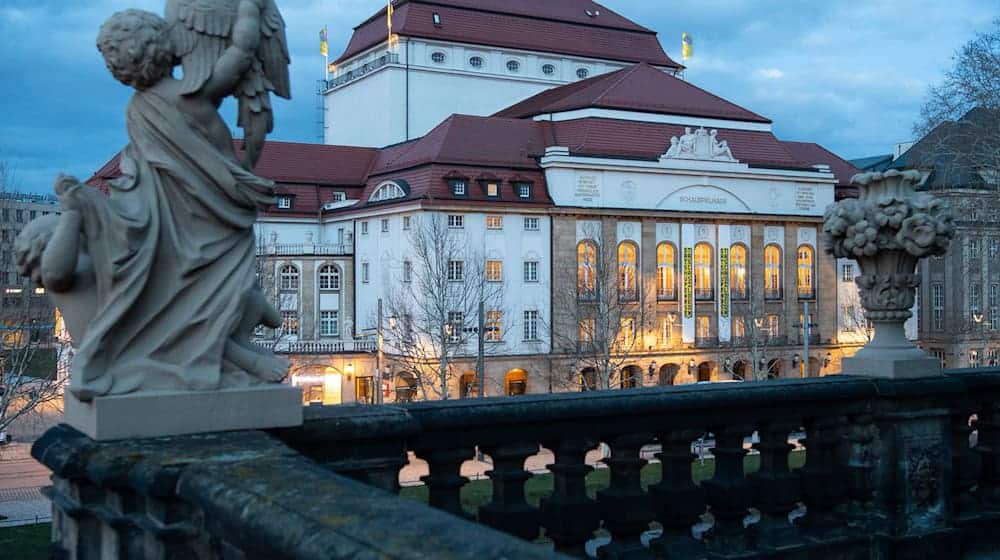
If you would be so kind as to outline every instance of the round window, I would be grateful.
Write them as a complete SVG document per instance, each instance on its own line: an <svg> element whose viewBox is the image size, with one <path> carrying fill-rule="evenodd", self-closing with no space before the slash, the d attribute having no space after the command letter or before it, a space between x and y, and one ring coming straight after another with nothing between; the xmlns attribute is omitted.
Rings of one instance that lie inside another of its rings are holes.
<svg viewBox="0 0 1000 560"><path fill-rule="evenodd" d="M542 66L542 71L544 75L550 76L554 74L555 72L555 66L551 64L546 64Z"/></svg>
<svg viewBox="0 0 1000 560"><path fill-rule="evenodd" d="M431 60L435 63L440 64L445 62L446 58L445 54L439 51L431 54Z"/></svg>
<svg viewBox="0 0 1000 560"><path fill-rule="evenodd" d="M511 60L507 62L507 69L511 72L518 72L520 67L520 63L515 60Z"/></svg>
<svg viewBox="0 0 1000 560"><path fill-rule="evenodd" d="M484 65L484 59L478 56L474 56L469 59L469 65L474 68L482 68Z"/></svg>
<svg viewBox="0 0 1000 560"><path fill-rule="evenodd" d="M576 73L577 77L581 79L587 78L589 74L588 70L584 68L579 68Z"/></svg>

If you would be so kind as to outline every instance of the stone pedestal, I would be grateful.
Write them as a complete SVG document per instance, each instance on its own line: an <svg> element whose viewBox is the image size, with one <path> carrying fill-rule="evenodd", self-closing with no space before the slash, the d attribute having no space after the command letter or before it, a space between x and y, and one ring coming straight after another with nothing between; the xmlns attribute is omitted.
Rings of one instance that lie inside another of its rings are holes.
<svg viewBox="0 0 1000 560"><path fill-rule="evenodd" d="M298 426L303 423L302 388L276 384L205 392L169 391L98 397L88 402L79 401L69 391L64 396L65 422L95 440L107 440L158 437L199 433Z"/></svg>

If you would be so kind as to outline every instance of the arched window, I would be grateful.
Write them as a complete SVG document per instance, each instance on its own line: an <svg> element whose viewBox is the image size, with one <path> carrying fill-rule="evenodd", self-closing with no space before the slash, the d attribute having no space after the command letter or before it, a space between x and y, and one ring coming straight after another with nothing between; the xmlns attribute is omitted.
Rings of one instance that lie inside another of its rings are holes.
<svg viewBox="0 0 1000 560"><path fill-rule="evenodd" d="M798 248L797 255L797 266L798 270L797 281L798 295L799 299L813 299L815 295L814 275L815 267L814 250L809 245L803 245Z"/></svg>
<svg viewBox="0 0 1000 560"><path fill-rule="evenodd" d="M596 282L596 270L597 248L595 242L588 240L579 242L577 251L578 269L578 297L583 298L591 298L595 296Z"/></svg>
<svg viewBox="0 0 1000 560"><path fill-rule="evenodd" d="M712 300L714 296L713 271L713 254L712 247L707 243L699 243L695 246L694 253L694 282L695 300Z"/></svg>
<svg viewBox="0 0 1000 560"><path fill-rule="evenodd" d="M512 369L507 372L505 376L505 384L506 394L509 396L526 395L527 372L522 369Z"/></svg>
<svg viewBox="0 0 1000 560"><path fill-rule="evenodd" d="M676 300L676 251L674 245L670 243L665 242L659 244L657 248L657 300L668 300Z"/></svg>
<svg viewBox="0 0 1000 560"><path fill-rule="evenodd" d="M369 202L376 202L401 198L404 198L407 194L405 190L399 183L392 181L387 181L380 184L369 198Z"/></svg>
<svg viewBox="0 0 1000 560"><path fill-rule="evenodd" d="M324 265L319 270L319 290L339 290L341 286L341 278L339 269L333 265Z"/></svg>
<svg viewBox="0 0 1000 560"><path fill-rule="evenodd" d="M782 296L782 274L781 259L782 261L781 249L776 245L771 244L766 246L764 252L764 298L770 300L780 300Z"/></svg>
<svg viewBox="0 0 1000 560"><path fill-rule="evenodd" d="M638 267L638 250L636 244L629 241L619 243L618 252L619 299L625 301L638 301L637 277Z"/></svg>
<svg viewBox="0 0 1000 560"><path fill-rule="evenodd" d="M733 244L730 249L730 279L731 299L736 300L746 300L748 296L747 271L747 250L745 245L741 244Z"/></svg>
<svg viewBox="0 0 1000 560"><path fill-rule="evenodd" d="M297 290L299 287L299 283L300 277L298 269L293 265L285 265L280 269L279 278L279 288L282 290Z"/></svg>

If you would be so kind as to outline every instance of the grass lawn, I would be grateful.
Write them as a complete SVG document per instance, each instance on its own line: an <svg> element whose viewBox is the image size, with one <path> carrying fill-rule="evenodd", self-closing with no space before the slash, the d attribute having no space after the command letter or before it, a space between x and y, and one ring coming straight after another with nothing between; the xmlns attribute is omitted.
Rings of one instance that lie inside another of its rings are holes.
<svg viewBox="0 0 1000 560"><path fill-rule="evenodd" d="M491 501L492 481L485 479L471 481L462 488L461 497L463 507L469 514L475 514L478 507ZM529 504L537 507L541 499L553 493L553 478L551 474L540 474L534 476L525 483L526 498ZM595 497L596 492L609 487L609 469L598 469L591 472L586 479L586 486L588 494L591 498ZM708 458L702 463L696 460L692 467L692 475L696 484L714 475L714 459ZM660 482L662 474L660 462L645 465L641 472L641 481L643 488ZM423 485L402 488L400 496L424 502L428 500L428 488ZM790 468L795 469L802 467L805 462L805 451L796 451L790 454L789 463ZM756 472L759 468L759 455L747 455L744 460L744 468L747 473Z"/></svg>
<svg viewBox="0 0 1000 560"><path fill-rule="evenodd" d="M51 527L51 523L40 523L42 524L27 525L14 527L0 528L0 557L13 560L44 560L48 558L48 549Z"/></svg>

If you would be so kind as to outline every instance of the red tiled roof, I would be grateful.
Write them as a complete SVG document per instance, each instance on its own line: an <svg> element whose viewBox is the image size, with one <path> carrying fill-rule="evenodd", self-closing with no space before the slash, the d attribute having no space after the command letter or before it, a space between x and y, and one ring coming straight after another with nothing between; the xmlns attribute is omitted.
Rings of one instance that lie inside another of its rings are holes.
<svg viewBox="0 0 1000 560"><path fill-rule="evenodd" d="M650 159L657 159L668 150L671 136L683 136L685 127L677 125L596 118L587 118L551 123L538 123L551 125L555 145L568 147L572 154ZM751 166L802 169L810 166L797 158L770 132L727 129L718 128L718 138L726 141L736 159Z"/></svg>
<svg viewBox="0 0 1000 560"><path fill-rule="evenodd" d="M105 194L109 194L110 190L109 181L120 176L121 172L120 168L121 152L119 151L107 162L87 180L83 183L93 186Z"/></svg>
<svg viewBox="0 0 1000 560"><path fill-rule="evenodd" d="M304 183L324 185L353 186L363 186L372 163L379 151L373 148L267 141L255 169L257 174L279 183ZM237 141L237 150L241 149L242 143Z"/></svg>
<svg viewBox="0 0 1000 560"><path fill-rule="evenodd" d="M806 142L782 141L786 148L798 159L811 165L824 164L829 166L836 178L838 187L848 187L854 189L851 185L851 178L862 171L819 144Z"/></svg>
<svg viewBox="0 0 1000 560"><path fill-rule="evenodd" d="M435 200L453 202L470 201L539 206L552 204L543 171L536 166L534 170L515 170L510 168L481 166L448 166L434 164L409 169L399 172L372 176L360 197L363 205L368 205L367 201L378 185L387 180L405 180L411 191L406 199L373 203L372 206L382 206L416 200ZM463 177L467 179L467 197L455 197L450 190L448 178ZM488 197L478 179L500 180L501 187L499 199ZM526 181L532 184L530 199L522 199L516 196L513 185L514 181Z"/></svg>
<svg viewBox="0 0 1000 560"><path fill-rule="evenodd" d="M770 120L644 63L640 63L620 70L562 86L542 92L499 112L495 116L521 118L585 108L600 108L652 113L703 117L763 123L770 123Z"/></svg>
<svg viewBox="0 0 1000 560"><path fill-rule="evenodd" d="M573 55L608 60L648 63L675 68L682 67L667 56L654 33L589 0L433 0L402 0L395 3L392 31L401 36ZM388 39L384 8L356 28L345 51L334 63L340 63ZM434 13L439 14L442 24L436 27L433 22ZM587 17L586 10L601 13L596 18Z"/></svg>
<svg viewBox="0 0 1000 560"><path fill-rule="evenodd" d="M546 146L552 144L551 139L546 137L546 127L528 120L460 115L452 115L424 136L415 140L382 149L371 169L371 175L378 175L429 163L517 168L537 168L536 157L542 155Z"/></svg>

